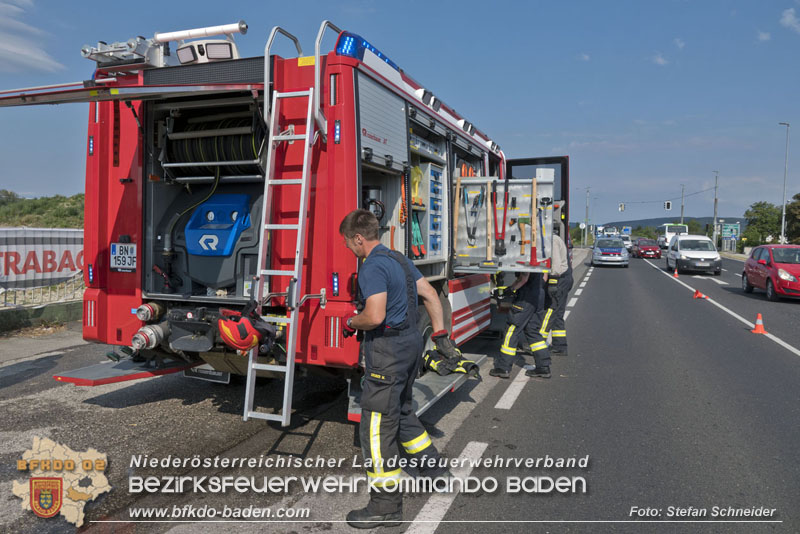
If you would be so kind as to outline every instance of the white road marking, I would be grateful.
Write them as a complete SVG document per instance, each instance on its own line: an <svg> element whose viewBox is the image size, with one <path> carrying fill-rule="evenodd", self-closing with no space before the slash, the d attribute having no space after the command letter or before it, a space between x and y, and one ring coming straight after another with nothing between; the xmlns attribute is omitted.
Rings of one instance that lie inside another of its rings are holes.
<svg viewBox="0 0 800 534"><path fill-rule="evenodd" d="M509 410L513 405L520 394L526 383L530 381L530 378L525 375L524 369L519 371L519 372L498 401L495 406L495 409L502 409Z"/></svg>
<svg viewBox="0 0 800 534"><path fill-rule="evenodd" d="M577 296L581 295L583 290L584 289L580 288L576 290L574 294Z"/></svg>
<svg viewBox="0 0 800 534"><path fill-rule="evenodd" d="M571 310L566 310L564 314L564 320L566 321L567 318L571 312Z"/></svg>
<svg viewBox="0 0 800 534"><path fill-rule="evenodd" d="M405 532L407 534L433 534L453 503L458 493L438 493L431 496L415 518L413 522ZM458 458L468 459L463 462L463 467L452 468L451 471L454 476L461 479L468 477L473 469L469 460L476 460L481 457L488 446L488 443L476 442L469 442Z"/></svg>
<svg viewBox="0 0 800 534"><path fill-rule="evenodd" d="M742 274L740 273L733 273L737 276L742 277Z"/></svg>
<svg viewBox="0 0 800 534"><path fill-rule="evenodd" d="M729 270L722 268L722 272L723 271L727 272Z"/></svg>
<svg viewBox="0 0 800 534"><path fill-rule="evenodd" d="M751 329L755 328L755 324L747 320L741 316L717 302L709 297L708 296L705 300L727 313L744 324ZM800 356L800 350L777 337L771 334L766 334L765 336L798 356ZM695 289L678 279L673 278L670 274L665 272L660 268L647 261L652 267L688 289L694 293Z"/></svg>
<svg viewBox="0 0 800 534"><path fill-rule="evenodd" d="M574 297L568 302L567 307L573 307L576 303L578 299L576 298L578 297Z"/></svg>
<svg viewBox="0 0 800 534"><path fill-rule="evenodd" d="M587 282L585 279L580 285L580 288L584 288L586 286Z"/></svg>
<svg viewBox="0 0 800 534"><path fill-rule="evenodd" d="M729 285L728 283L713 277L709 276L697 275L693 275L692 277L697 279L710 280L720 285Z"/></svg>

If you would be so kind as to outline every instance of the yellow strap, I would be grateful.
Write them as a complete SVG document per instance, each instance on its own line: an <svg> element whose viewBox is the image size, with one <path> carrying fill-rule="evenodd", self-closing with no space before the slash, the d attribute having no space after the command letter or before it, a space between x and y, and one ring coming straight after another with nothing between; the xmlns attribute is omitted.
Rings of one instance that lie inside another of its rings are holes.
<svg viewBox="0 0 800 534"><path fill-rule="evenodd" d="M423 434L413 440L402 444L408 454L414 454L423 450L430 446L432 442L427 432L423 432Z"/></svg>
<svg viewBox="0 0 800 534"><path fill-rule="evenodd" d="M544 336L546 335L548 331L549 321L552 314L553 310L552 308L548 308L548 309L543 320L542 325L539 331L540 335Z"/></svg>
<svg viewBox="0 0 800 534"><path fill-rule="evenodd" d="M377 470L378 473L383 473L383 463L381 455L380 446L381 445L380 434L381 413L372 411L372 414L370 424L370 443L371 455L373 463L373 467Z"/></svg>
<svg viewBox="0 0 800 534"><path fill-rule="evenodd" d="M541 342L534 343L530 345L530 350L534 352L536 351L543 350L547 348L547 343L544 341L539 341Z"/></svg>
<svg viewBox="0 0 800 534"><path fill-rule="evenodd" d="M503 351L503 349L511 349L510 344L510 340L515 330L515 326L511 324L508 328L504 341L503 345L501 347L501 351ZM512 354L516 354L516 350L514 347L514 353Z"/></svg>

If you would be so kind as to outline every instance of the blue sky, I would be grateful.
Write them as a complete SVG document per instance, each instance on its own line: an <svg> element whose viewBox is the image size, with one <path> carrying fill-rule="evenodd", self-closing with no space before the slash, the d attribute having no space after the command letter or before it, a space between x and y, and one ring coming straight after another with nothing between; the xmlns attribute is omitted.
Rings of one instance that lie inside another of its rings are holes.
<svg viewBox="0 0 800 534"><path fill-rule="evenodd" d="M592 222L679 215L679 199L670 213L663 212L662 200L680 198L682 183L687 194L714 187L714 170L720 171L720 216L739 217L753 201L781 202L786 129L779 122L800 126L798 53L800 49L800 4L799 0L718 1L661 0L488 2L467 0L435 2L326 1L286 2L269 1L92 3L37 0L0 0L0 90L90 79L94 63L79 56L81 45L126 40L135 36L247 20L250 32L237 38L242 56L260 55L271 27L278 24L299 37L306 53L311 53L320 22L325 18L368 39L414 77L493 138L510 158L569 154L571 161L573 220L583 218L586 186L590 188ZM30 197L83 192L87 106L80 104L0 110L0 186ZM790 141L787 198L800 191L800 130L793 129ZM713 212L713 191L686 197L686 216L710 216ZM292 47L282 41L274 50L283 56L295 55ZM618 203L626 202L625 213L618 213ZM332 35L323 43L331 49Z"/></svg>

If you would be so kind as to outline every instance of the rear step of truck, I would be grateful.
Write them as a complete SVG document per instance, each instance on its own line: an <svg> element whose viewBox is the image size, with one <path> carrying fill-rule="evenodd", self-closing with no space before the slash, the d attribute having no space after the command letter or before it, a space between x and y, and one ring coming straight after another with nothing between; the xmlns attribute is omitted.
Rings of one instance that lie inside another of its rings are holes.
<svg viewBox="0 0 800 534"><path fill-rule="evenodd" d="M166 360L159 362L152 360L141 362L128 359L113 363L106 362L66 372L52 376L55 380L74 384L78 386L96 386L159 376L186 370L202 363L190 363L173 360Z"/></svg>
<svg viewBox="0 0 800 534"><path fill-rule="evenodd" d="M413 397L415 413L419 417L449 391L453 392L466 382L469 376L462 373L455 373L443 376L430 371L415 381L413 389ZM349 399L348 412L348 421L359 422L361 418L360 400L361 392L360 382L353 379L348 379L348 395ZM471 354L464 354L464 357L473 361L480 367L487 360L487 355Z"/></svg>

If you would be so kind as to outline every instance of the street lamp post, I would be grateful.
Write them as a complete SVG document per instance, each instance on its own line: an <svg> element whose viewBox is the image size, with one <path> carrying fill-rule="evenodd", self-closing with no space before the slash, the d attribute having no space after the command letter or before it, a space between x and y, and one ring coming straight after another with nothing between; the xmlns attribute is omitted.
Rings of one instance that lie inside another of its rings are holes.
<svg viewBox="0 0 800 534"><path fill-rule="evenodd" d="M788 157L789 135L790 124L787 122L781 122L778 124L786 126L786 138L785 161L782 204L781 226L780 243L786 243L785 228L786 195L786 185L788 166Z"/></svg>
<svg viewBox="0 0 800 534"><path fill-rule="evenodd" d="M717 226L718 202L718 196L717 192L718 188L718 179L719 171L713 171L715 174L714 202L713 221L713 238L714 246L717 246L717 239L718 235Z"/></svg>

